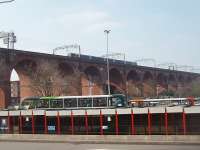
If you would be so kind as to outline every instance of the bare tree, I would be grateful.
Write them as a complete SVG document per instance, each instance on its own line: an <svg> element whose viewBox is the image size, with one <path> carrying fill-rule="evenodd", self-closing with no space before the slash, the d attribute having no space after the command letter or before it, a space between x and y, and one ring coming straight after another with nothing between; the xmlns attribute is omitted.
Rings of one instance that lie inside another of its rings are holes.
<svg viewBox="0 0 200 150"><path fill-rule="evenodd" d="M30 78L31 76L31 81L30 86L34 93L38 96L53 96L68 95L69 93L69 88L70 90L74 82L74 77L72 76L65 76L61 75L59 68L55 65L53 65L47 62L44 62L34 70L30 70L29 73Z"/></svg>
<svg viewBox="0 0 200 150"><path fill-rule="evenodd" d="M184 92L188 95L186 96L192 96L199 97L200 95L200 78L197 78L197 79L191 82L191 84L190 84L188 89L186 89L188 90Z"/></svg>

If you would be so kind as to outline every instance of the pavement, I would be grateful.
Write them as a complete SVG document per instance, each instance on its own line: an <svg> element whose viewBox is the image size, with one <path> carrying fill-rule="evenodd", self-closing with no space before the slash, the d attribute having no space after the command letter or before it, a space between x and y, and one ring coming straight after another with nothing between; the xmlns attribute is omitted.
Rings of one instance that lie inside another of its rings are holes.
<svg viewBox="0 0 200 150"><path fill-rule="evenodd" d="M146 145L150 145L148 144L155 145L200 145L200 135L167 135L169 136L163 135L102 135L52 135L48 135L40 134L42 135L36 134L35 135L29 134L0 134L0 142L25 142L52 143L61 143L82 144L128 144L141 145L139 144Z"/></svg>
<svg viewBox="0 0 200 150"><path fill-rule="evenodd" d="M18 150L56 150L54 149L63 150L124 150L148 150L170 150L168 149L175 150L199 150L200 148L200 146L198 145L133 145L115 144L80 144L62 143L36 143L18 142L0 142L0 148L4 150L13 150L11 149Z"/></svg>

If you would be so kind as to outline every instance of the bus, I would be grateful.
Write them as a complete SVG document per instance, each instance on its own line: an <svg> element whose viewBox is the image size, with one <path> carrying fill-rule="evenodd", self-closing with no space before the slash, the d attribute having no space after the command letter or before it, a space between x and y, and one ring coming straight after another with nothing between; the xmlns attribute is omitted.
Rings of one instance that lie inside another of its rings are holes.
<svg viewBox="0 0 200 150"><path fill-rule="evenodd" d="M128 101L129 106L134 107L166 107L183 106L187 107L192 106L200 106L200 98L186 97L188 98L171 98L155 99L132 99Z"/></svg>
<svg viewBox="0 0 200 150"><path fill-rule="evenodd" d="M96 108L115 107L124 107L127 105L125 95L121 94L113 94L111 95L100 95L80 96L69 96L49 97L29 97L24 99L20 105L20 109L71 109L90 108Z"/></svg>

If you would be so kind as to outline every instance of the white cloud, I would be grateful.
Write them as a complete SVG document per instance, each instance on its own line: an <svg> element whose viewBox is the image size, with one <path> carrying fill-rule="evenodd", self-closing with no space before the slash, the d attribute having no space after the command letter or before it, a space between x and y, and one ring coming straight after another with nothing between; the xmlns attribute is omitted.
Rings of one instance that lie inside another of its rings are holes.
<svg viewBox="0 0 200 150"><path fill-rule="evenodd" d="M94 33L99 30L101 30L107 28L117 28L121 26L121 23L114 20L108 13L99 11L79 11L81 12L76 12L74 13L68 12L65 14L57 18L52 18L46 22L51 26L52 25L61 27L62 28L66 31L71 33L73 30L73 32L92 33L92 32Z"/></svg>

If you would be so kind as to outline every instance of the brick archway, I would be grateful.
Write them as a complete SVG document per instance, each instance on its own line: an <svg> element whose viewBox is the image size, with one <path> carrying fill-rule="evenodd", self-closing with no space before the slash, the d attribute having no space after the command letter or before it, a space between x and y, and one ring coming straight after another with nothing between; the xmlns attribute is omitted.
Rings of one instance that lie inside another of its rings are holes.
<svg viewBox="0 0 200 150"><path fill-rule="evenodd" d="M184 93L184 76L180 75L179 75L177 79L177 95L180 97L182 97Z"/></svg>
<svg viewBox="0 0 200 150"><path fill-rule="evenodd" d="M144 97L151 97L155 95L155 85L156 85L155 81L151 72L147 71L146 71L143 76L143 91Z"/></svg>
<svg viewBox="0 0 200 150"><path fill-rule="evenodd" d="M81 80L82 86L82 95L99 95L103 94L103 86L102 82L103 84L102 78L100 72L97 67L92 66L87 67L84 71L84 75L83 73Z"/></svg>
<svg viewBox="0 0 200 150"><path fill-rule="evenodd" d="M168 91L172 92L173 95L173 93L176 94L177 90L177 83L175 75L171 74L170 74L168 78Z"/></svg>
<svg viewBox="0 0 200 150"><path fill-rule="evenodd" d="M113 90L110 92L115 93L119 92L122 93L126 92L124 90L124 82L123 77L120 72L117 68L113 68L111 69L110 70L110 85L112 85L113 89L114 90L110 89Z"/></svg>
<svg viewBox="0 0 200 150"><path fill-rule="evenodd" d="M168 87L167 82L167 78L163 73L159 73L157 76L156 80L157 84L156 90L157 96L161 95L166 92Z"/></svg>
<svg viewBox="0 0 200 150"><path fill-rule="evenodd" d="M110 83L110 90L111 94L124 94L124 90L116 84L114 83ZM107 94L108 94L108 85L106 84L104 89L104 93Z"/></svg>
<svg viewBox="0 0 200 150"><path fill-rule="evenodd" d="M33 96L36 94L33 91L31 87L31 79L30 74L31 72L35 72L36 68L37 70L37 66L36 62L30 59L25 59L20 61L12 68L13 70L14 68L17 73L19 77L20 87L20 98L23 99L24 97ZM11 76L11 71L10 74Z"/></svg>
<svg viewBox="0 0 200 150"><path fill-rule="evenodd" d="M79 82L78 78L79 80L79 74L75 73L75 69L74 66L66 62L61 62L63 63L58 64L58 71L60 76L57 78L61 78L59 79L62 80L62 84L64 85L59 85L63 87L63 88L62 92L63 91L61 95L79 95L80 90L79 89L80 85Z"/></svg>
<svg viewBox="0 0 200 150"><path fill-rule="evenodd" d="M137 97L141 96L142 92L142 88L141 90L142 86L140 80L141 82L141 80L138 74L135 70L132 70L128 73L127 78L127 91L128 97Z"/></svg>
<svg viewBox="0 0 200 150"><path fill-rule="evenodd" d="M59 68L59 72L60 72L62 77L66 76L70 76L74 74L74 70L73 66L65 62L62 62L64 63L60 63L58 66Z"/></svg>

